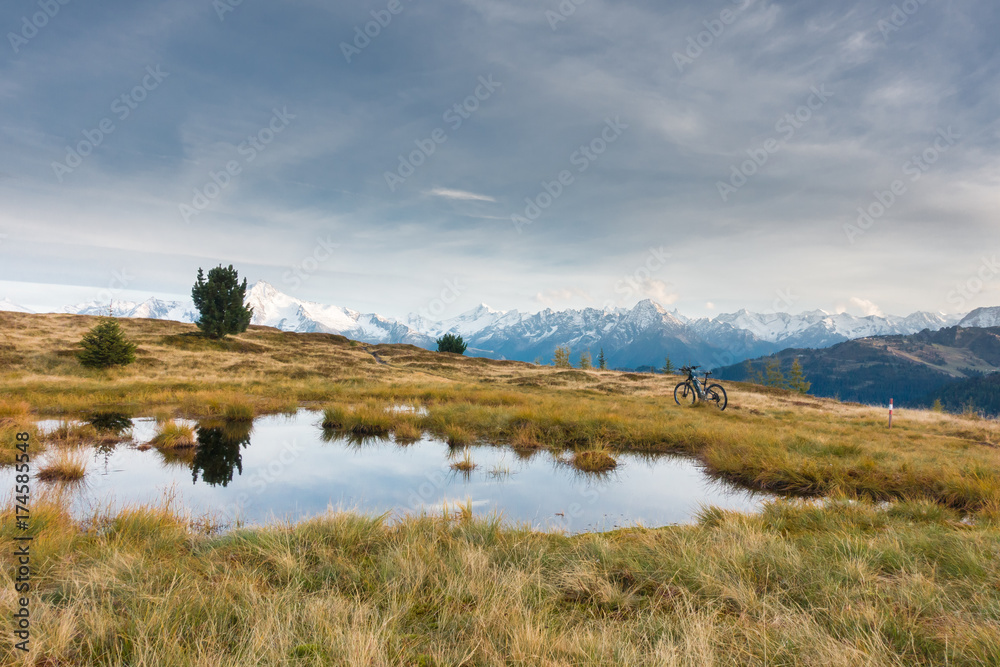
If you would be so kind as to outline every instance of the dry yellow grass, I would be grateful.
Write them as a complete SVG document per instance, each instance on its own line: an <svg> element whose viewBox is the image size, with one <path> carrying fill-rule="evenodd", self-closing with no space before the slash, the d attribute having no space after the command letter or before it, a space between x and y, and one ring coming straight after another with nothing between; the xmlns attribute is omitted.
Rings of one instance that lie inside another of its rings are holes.
<svg viewBox="0 0 1000 667"><path fill-rule="evenodd" d="M87 460L85 454L79 451L72 451L66 448L57 448L50 456L48 460L39 468L37 478L46 482L71 482L78 481L84 478L86 472Z"/></svg>
<svg viewBox="0 0 1000 667"><path fill-rule="evenodd" d="M584 472L593 473L601 473L608 472L616 468L618 464L612 455L604 448L590 449L574 453L572 460L572 465L577 469Z"/></svg>
<svg viewBox="0 0 1000 667"><path fill-rule="evenodd" d="M139 343L139 362L128 368L103 372L83 370L72 356L74 343L92 323L88 317L0 314L0 437L6 447L40 415L78 416L103 408L171 417L216 418L238 438L250 433L246 415L323 406L328 428L358 434L435 435L463 448L480 442L509 443L521 457L544 448L580 455L597 450L669 451L698 457L712 473L758 488L837 496L823 504L777 501L755 517L706 508L697 525L572 537L504 528L498 520L470 520L471 505L449 510L448 519L413 518L397 523L344 513L302 523L209 534L168 510L143 507L71 521L63 499L33 499L33 649L28 656L15 656L9 634L0 635L0 662L29 664L238 665L254 664L481 665L530 664L975 665L1000 663L1000 432L997 423L929 412L898 410L893 431L885 429L885 411L728 382L729 410L683 410L672 404L673 377L556 369L435 354L407 346L369 346L322 334L290 335L259 327L219 344L192 335L193 327L169 322L124 320L125 332ZM0 551L0 615L14 612L12 553ZM14 536L13 506L8 502L0 519L0 538ZM62 442L84 444L94 435L68 427ZM391 410L400 403L426 409L418 413ZM897 499L886 508L865 499ZM165 459L186 455L165 449Z"/></svg>
<svg viewBox="0 0 1000 667"><path fill-rule="evenodd" d="M179 424L172 419L162 423L158 427L158 432L151 441L150 444L160 449L164 449L168 450L190 448L195 447L197 444L194 427L189 425Z"/></svg>
<svg viewBox="0 0 1000 667"><path fill-rule="evenodd" d="M467 449L463 452L463 456L450 464L451 469L465 473L469 473L478 467L472 458L470 451Z"/></svg>
<svg viewBox="0 0 1000 667"><path fill-rule="evenodd" d="M564 537L502 527L497 521L469 519L468 507L450 508L449 519L413 518L399 522L337 513L292 526L280 525L215 535L166 509L139 507L89 518L88 529L70 520L63 503L41 497L32 508L38 531L33 545L32 650L27 656L15 655L9 632L0 636L0 664L259 665L298 664L375 665L812 665L816 666L989 665L1000 659L1000 532L989 517L964 525L956 512L928 502L902 502L888 509L837 500L824 507L788 502L773 503L757 517L706 509L697 525ZM0 553L0 590L13 591L12 554ZM0 538L9 539L14 532L11 509L0 518ZM0 614L11 618L15 596L0 595Z"/></svg>
<svg viewBox="0 0 1000 667"><path fill-rule="evenodd" d="M423 432L417 424L411 421L401 421L395 425L392 431L394 439L397 444L411 444L421 439Z"/></svg>
<svg viewBox="0 0 1000 667"><path fill-rule="evenodd" d="M121 324L138 345L139 362L123 369L97 372L81 368L71 353L76 339L92 325L91 317L0 313L0 331L5 335L0 390L22 420L27 402L31 414L82 414L102 408L127 409L134 414L158 411L194 418L233 417L330 405L339 428L361 437L423 431L463 448L478 442L509 444L522 454L541 447L573 453L605 445L611 451L679 452L698 457L711 473L759 489L804 494L846 493L877 499L923 496L955 507L975 509L1000 499L1000 426L995 422L930 412L898 409L893 431L886 430L886 411L729 382L730 406L725 412L678 409L671 396L675 378L654 375L559 369L433 353L410 346L369 346L327 334L293 334L260 327L219 343L198 337L192 324L130 319ZM389 409L401 403L426 408L427 414L403 413Z"/></svg>

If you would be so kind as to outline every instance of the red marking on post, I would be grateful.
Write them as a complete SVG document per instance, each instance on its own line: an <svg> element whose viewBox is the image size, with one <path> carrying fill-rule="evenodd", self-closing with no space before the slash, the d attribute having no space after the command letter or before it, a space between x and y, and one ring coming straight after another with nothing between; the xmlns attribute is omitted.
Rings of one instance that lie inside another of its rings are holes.
<svg viewBox="0 0 1000 667"><path fill-rule="evenodd" d="M894 399L890 398L889 409L889 419L888 426L890 430L892 425L893 404L893 400Z"/></svg>

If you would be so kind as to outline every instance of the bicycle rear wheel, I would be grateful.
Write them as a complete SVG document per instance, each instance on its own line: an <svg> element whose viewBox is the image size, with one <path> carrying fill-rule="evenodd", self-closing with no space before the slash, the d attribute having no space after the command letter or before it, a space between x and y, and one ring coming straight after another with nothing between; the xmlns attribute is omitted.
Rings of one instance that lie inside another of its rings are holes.
<svg viewBox="0 0 1000 667"><path fill-rule="evenodd" d="M711 384L706 390L706 400L709 404L717 407L720 411L725 410L728 403L728 399L724 388L718 384Z"/></svg>
<svg viewBox="0 0 1000 667"><path fill-rule="evenodd" d="M675 387L674 394L675 401L678 405L687 406L693 405L697 399L696 393L693 387L687 382L681 382Z"/></svg>

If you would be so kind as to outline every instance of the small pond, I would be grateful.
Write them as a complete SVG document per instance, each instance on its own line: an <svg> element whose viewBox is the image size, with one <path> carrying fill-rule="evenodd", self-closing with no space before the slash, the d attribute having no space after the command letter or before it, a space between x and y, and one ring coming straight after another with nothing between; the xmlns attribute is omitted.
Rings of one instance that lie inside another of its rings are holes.
<svg viewBox="0 0 1000 667"><path fill-rule="evenodd" d="M470 505L477 516L498 512L507 522L572 533L607 530L640 524L649 527L690 522L703 505L753 512L770 497L712 480L696 461L682 457L617 454L618 468L601 476L581 473L547 450L526 454L501 446L472 446L467 453L477 467L465 474L450 467L466 453L452 451L444 442L429 437L405 446L384 439L357 441L323 432L320 413L303 410L294 415L262 417L239 428L199 428L199 448L169 453L141 446L154 436L157 424L151 419L132 420L132 441L108 448L83 448L89 460L84 481L64 485L71 494L74 512L83 517L95 509L142 503L160 504L168 496L176 506L227 522L238 519L251 524L280 520L296 520L338 509L398 516L413 512L439 513L444 506ZM0 484L12 485L13 468L0 469ZM49 483L33 482L36 491ZM32 465L37 472L41 456Z"/></svg>

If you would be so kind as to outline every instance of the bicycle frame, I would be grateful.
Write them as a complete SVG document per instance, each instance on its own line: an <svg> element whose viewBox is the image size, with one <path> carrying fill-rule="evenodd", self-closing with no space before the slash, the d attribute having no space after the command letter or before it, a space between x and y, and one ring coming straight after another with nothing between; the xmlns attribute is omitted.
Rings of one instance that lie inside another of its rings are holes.
<svg viewBox="0 0 1000 667"><path fill-rule="evenodd" d="M686 378L674 388L674 401L679 405L683 405L690 401L702 401L709 402L724 410L728 404L728 398L722 385L717 384L709 385L710 371L703 371L704 378L699 380L696 375L697 366L685 366L681 370L688 374Z"/></svg>
<svg viewBox="0 0 1000 667"><path fill-rule="evenodd" d="M691 384L699 400L706 400L706 394L704 389L707 384L707 375L704 382L699 382L693 371L689 371L687 381L690 385Z"/></svg>

